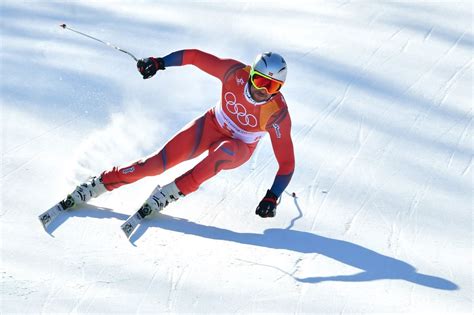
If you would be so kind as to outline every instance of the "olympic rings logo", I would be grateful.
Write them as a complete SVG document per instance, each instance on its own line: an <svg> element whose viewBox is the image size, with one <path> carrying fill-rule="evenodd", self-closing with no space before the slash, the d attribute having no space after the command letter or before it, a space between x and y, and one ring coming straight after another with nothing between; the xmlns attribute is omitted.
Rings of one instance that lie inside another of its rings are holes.
<svg viewBox="0 0 474 315"><path fill-rule="evenodd" d="M236 96L231 92L227 92L224 96L225 101L227 110L232 114L236 115L238 122L244 126L256 127L258 122L257 123L257 119L254 115L250 114L247 114L246 108L241 104L240 103L236 103Z"/></svg>

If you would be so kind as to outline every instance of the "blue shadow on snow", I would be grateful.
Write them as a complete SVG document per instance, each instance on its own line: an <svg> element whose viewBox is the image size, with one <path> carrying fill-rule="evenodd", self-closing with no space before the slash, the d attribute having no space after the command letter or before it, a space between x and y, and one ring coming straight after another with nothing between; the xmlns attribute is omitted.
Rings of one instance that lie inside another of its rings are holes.
<svg viewBox="0 0 474 315"><path fill-rule="evenodd" d="M416 268L407 263L397 259L380 254L374 251L351 242L329 238L307 232L284 229L266 229L263 234L251 233L241 233L212 226L208 226L169 216L160 213L158 219L151 219L141 224L131 239L132 243L141 237L148 228L155 227L162 229L210 239L281 250L287 250L304 254L320 254L345 264L362 270L361 272L351 275L340 275L325 277L312 277L300 278L290 275L297 281L305 283L318 283L326 281L339 281L352 282L382 280L384 279L403 280L435 289L446 290L456 290L460 289L455 283L439 277L422 274L417 272Z"/></svg>
<svg viewBox="0 0 474 315"><path fill-rule="evenodd" d="M128 217L128 215L115 212L112 209L90 205L71 211L69 211L57 217L48 227L46 231L50 236L54 237L53 232L70 218L73 217L87 217L101 219L105 219L114 218L125 221Z"/></svg>
<svg viewBox="0 0 474 315"><path fill-rule="evenodd" d="M417 272L416 268L407 263L397 259L383 255L362 246L346 241L329 238L307 232L291 230L295 220L301 217L301 210L296 203L300 215L285 229L266 229L263 234L251 233L241 233L212 226L203 225L186 220L162 214L157 217L152 217L141 224L132 236L130 240L132 244L142 236L148 228L157 228L210 239L281 250L287 250L304 254L320 254L363 271L352 275L340 275L325 277L312 277L300 278L286 273L298 282L309 283L318 283L328 281L338 281L351 282L370 281L388 279L397 280L403 280L435 289L444 290L458 290L459 288L455 283L439 277L422 274ZM87 208L77 209L57 218L48 228L47 232L51 235L61 225L71 217L89 217L102 219L109 218L116 218L120 220L126 220L129 215L114 212L110 209L88 205Z"/></svg>

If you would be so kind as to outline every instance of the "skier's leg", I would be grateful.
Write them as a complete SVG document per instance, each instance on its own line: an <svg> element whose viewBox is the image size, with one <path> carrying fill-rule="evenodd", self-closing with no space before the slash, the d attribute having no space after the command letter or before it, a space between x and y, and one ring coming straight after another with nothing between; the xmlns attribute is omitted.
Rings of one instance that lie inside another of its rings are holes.
<svg viewBox="0 0 474 315"><path fill-rule="evenodd" d="M232 169L237 167L249 160L255 148L255 145L249 145L237 139L228 139L214 143L209 151L209 155L200 162L193 168L175 180L175 182L180 192L186 195L197 190L202 183L208 179L214 176L221 170Z"/></svg>
<svg viewBox="0 0 474 315"><path fill-rule="evenodd" d="M195 191L206 180L216 175L220 170L236 168L237 166L241 165L250 158L255 146L250 146L237 139L224 138L217 141L212 144L209 149L209 155L205 158L189 171L172 182L162 187L158 186L149 197L138 211L141 217L145 217L156 211L160 211L170 203L176 201L181 197Z"/></svg>
<svg viewBox="0 0 474 315"><path fill-rule="evenodd" d="M192 159L207 150L212 142L217 140L214 130L210 127L211 118L208 112L195 120L186 126L179 132L160 150L154 154L146 158L123 167L115 167L108 171L103 172L101 177L106 189L110 191L123 185L132 183L147 176L153 176L158 175L178 164L186 160Z"/></svg>

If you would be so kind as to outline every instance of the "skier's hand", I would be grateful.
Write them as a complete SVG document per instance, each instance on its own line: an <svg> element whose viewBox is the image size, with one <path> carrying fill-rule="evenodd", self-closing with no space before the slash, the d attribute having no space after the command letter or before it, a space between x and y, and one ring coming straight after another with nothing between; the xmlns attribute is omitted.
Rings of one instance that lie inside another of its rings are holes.
<svg viewBox="0 0 474 315"><path fill-rule="evenodd" d="M158 70L163 70L165 69L164 64L164 62L162 58L158 58L150 57L148 58L140 59L137 63L137 67L138 71L142 74L143 78L143 79L147 79L155 75Z"/></svg>
<svg viewBox="0 0 474 315"><path fill-rule="evenodd" d="M256 215L258 215L263 218L272 217L274 217L276 213L277 200L278 198L271 190L267 190L267 192L265 196L259 204L256 210Z"/></svg>

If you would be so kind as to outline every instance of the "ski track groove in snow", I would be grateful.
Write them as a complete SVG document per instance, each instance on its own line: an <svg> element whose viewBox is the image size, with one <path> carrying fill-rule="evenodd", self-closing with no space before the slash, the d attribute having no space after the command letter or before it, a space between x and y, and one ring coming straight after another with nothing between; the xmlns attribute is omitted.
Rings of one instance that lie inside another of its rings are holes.
<svg viewBox="0 0 474 315"><path fill-rule="evenodd" d="M86 114L81 114L77 116L64 122L50 128L44 132L32 138L13 147L9 149L2 153L2 155L8 155L17 151L25 146L35 142L40 139L46 136L50 136L53 132L58 132L63 128L69 125L73 122L83 117Z"/></svg>
<svg viewBox="0 0 474 315"><path fill-rule="evenodd" d="M355 220L356 220L363 211L367 203L371 198L372 195L368 193L362 202L361 206L357 209L350 219L345 223L344 235L350 232L351 229Z"/></svg>
<svg viewBox="0 0 474 315"><path fill-rule="evenodd" d="M389 38L390 41L394 39L396 37L403 31L406 29L403 27L401 27L399 28L393 32Z"/></svg>
<svg viewBox="0 0 474 315"><path fill-rule="evenodd" d="M298 295L298 297L296 305L296 309L295 314L298 314L302 312L303 308L304 296L306 292L307 288L307 284L298 282L296 284L296 288ZM294 266L294 272L293 272L291 277L296 278L292 275L297 274L300 268L299 264L303 261L304 261L303 255L302 255L295 261Z"/></svg>
<svg viewBox="0 0 474 315"><path fill-rule="evenodd" d="M171 271L169 276L170 278L170 284L168 296L167 309L168 312L172 312L176 311L175 306L177 302L180 287L184 284L187 277L187 272L188 266L181 267L177 265L172 267L173 270Z"/></svg>
<svg viewBox="0 0 474 315"><path fill-rule="evenodd" d="M468 31L468 29L465 29L461 35L459 35L457 39L446 53L445 55L449 54L458 46L461 41L465 36Z"/></svg>
<svg viewBox="0 0 474 315"><path fill-rule="evenodd" d="M39 152L34 154L31 158L27 159L27 160L16 167L14 169L3 175L1 179L2 181L6 179L10 176L14 174L18 171L23 169L24 167L28 165L32 162L34 161L46 151L47 150L43 150Z"/></svg>
<svg viewBox="0 0 474 315"><path fill-rule="evenodd" d="M337 106L338 101L340 97L335 97L329 102L321 112L316 114L314 118L308 120L312 122L310 125L305 125L305 127L300 129L294 139L295 144L303 145L306 141L306 139L311 139L310 134L316 126L325 121L328 116L332 113ZM298 138L302 137L302 139Z"/></svg>
<svg viewBox="0 0 474 315"><path fill-rule="evenodd" d="M56 297L63 289L62 287L55 287L57 286L56 284L59 280L58 281L56 277L54 277L52 282L52 289L50 289L48 290L48 294L46 298L42 304L41 311L42 314L47 313L47 308L49 308L49 305L52 304Z"/></svg>
<svg viewBox="0 0 474 315"><path fill-rule="evenodd" d="M448 96L449 96L449 93L455 84L459 79L459 77L472 67L472 59L466 62L463 66L457 69L456 70L447 81L444 85L443 83L444 91L443 96L438 102L438 106L443 104ZM472 106L470 110L471 112L472 108Z"/></svg>
<svg viewBox="0 0 474 315"><path fill-rule="evenodd" d="M86 301L87 295L93 284L88 284L85 290L81 290L82 292L82 293L79 299L78 298L76 303L74 304L70 313L75 314L79 313L78 309L82 304L83 303Z"/></svg>
<svg viewBox="0 0 474 315"><path fill-rule="evenodd" d="M397 211L395 218L392 222L390 232L388 238L388 249L395 253L397 252L398 246L398 242L400 237L401 229L400 221L401 211Z"/></svg>
<svg viewBox="0 0 474 315"><path fill-rule="evenodd" d="M473 159L472 157L472 155L469 163L463 171L462 174L462 176L464 176L469 173L469 172L471 168Z"/></svg>
<svg viewBox="0 0 474 315"><path fill-rule="evenodd" d="M275 283L286 277L296 280L294 275L297 271L298 267L291 273L288 272L279 267L267 264L257 262L244 259L237 258L236 260L244 263L249 265L253 267L259 267L272 269L282 274L279 276L275 276L272 282ZM253 289L252 301L251 305L255 305L262 301L265 301L269 298L257 298L266 295L261 294L265 289ZM298 292L298 300L295 306L297 310L302 308L303 299L301 295L301 288L306 285L295 281L295 287ZM302 259L303 254L299 256L301 257L297 259L294 265L296 266ZM256 312L252 310L252 314ZM268 278L267 281L271 281Z"/></svg>
<svg viewBox="0 0 474 315"><path fill-rule="evenodd" d="M88 303L87 307L84 312L84 313L88 314L93 313L89 310L95 305L94 302L96 301L97 295L98 294L93 293L93 297L91 299ZM99 271L96 277L94 278L99 279L102 277L102 276L104 272L107 267L104 265L102 266L101 266ZM99 280L96 280L92 282L92 284L94 288L99 284L103 283L103 282Z"/></svg>
<svg viewBox="0 0 474 315"><path fill-rule="evenodd" d="M449 91L453 85L456 78L459 73L467 69L472 63L472 61L469 61L462 67L455 72L448 80L444 85L444 91L443 96L440 100L435 103L430 103L429 107L419 111L415 119L411 124L407 131L410 132L415 128L422 119L428 117L431 112L435 107L439 107L443 103L447 96ZM436 67L448 56L454 47L455 47L462 37L462 35L457 39L456 43L451 46L451 48L446 51L431 65L429 69L422 74L415 82L411 83L408 88L407 87L403 93L403 95L407 94L414 86L424 78L428 76L431 76Z"/></svg>
<svg viewBox="0 0 474 315"><path fill-rule="evenodd" d="M363 148L366 144L369 138L370 132L362 142L360 142L361 137L360 130L362 129L359 129L358 143L358 147L356 153L351 156L351 157L342 170L338 172L329 189L327 190L331 191L334 186L338 183L341 178L344 178L345 173L358 158ZM346 232L351 228L352 222L358 215L362 210L370 196L369 194L365 199L360 207L356 213L350 221L346 225ZM311 226L311 230L314 230L316 223L316 216ZM325 197L320 207L322 209L327 199Z"/></svg>
<svg viewBox="0 0 474 315"><path fill-rule="evenodd" d="M424 42L426 42L431 36L435 27L435 26L432 25L428 31L425 35L423 39Z"/></svg>
<svg viewBox="0 0 474 315"><path fill-rule="evenodd" d="M155 281L157 275L160 270L159 266L158 268L157 266L153 274L148 283L147 287L145 291L142 295L143 295L138 304L137 303L136 312L137 314L141 313L140 311L142 306L147 299L149 294L149 292L151 292L152 287Z"/></svg>
<svg viewBox="0 0 474 315"><path fill-rule="evenodd" d="M347 95L347 93L351 85L351 83L349 83L346 87L342 96L339 101L336 102L334 106L331 107L333 108L328 108L328 110L324 116L323 115L322 121L326 120L327 118L336 112L339 107L344 101ZM317 218L325 203L327 199L327 193L321 204L312 221L311 226L311 230L314 230L315 226L316 226ZM340 177L344 172L347 168L349 166L350 162L346 165L342 171L338 172L330 186L330 187L326 190L331 191L334 186L337 182ZM312 183L316 182L317 174L314 181Z"/></svg>
<svg viewBox="0 0 474 315"><path fill-rule="evenodd" d="M427 77L432 76L433 72L437 66L441 63L441 61L445 59L445 57L449 55L449 54L452 50L453 46L452 46L444 52L437 58L435 62L431 64L427 71L424 72L413 82L403 91L402 95L405 95L423 79ZM459 39L455 42L458 43L460 39ZM413 38L408 39L413 41ZM425 39L423 41L427 39L425 37ZM433 29L433 25L432 28L430 29Z"/></svg>
<svg viewBox="0 0 474 315"><path fill-rule="evenodd" d="M466 124L461 134L458 138L456 143L455 148L458 148L461 142L462 141L471 133L469 132L473 130L470 128L472 124L472 117L471 117ZM449 162L448 160L447 168L450 169L455 155L458 151L455 149L454 148L450 155ZM472 110L473 109L471 109L468 114L469 115L471 114ZM472 154L471 156L471 162L472 160ZM463 174L463 176L465 172L464 170Z"/></svg>

